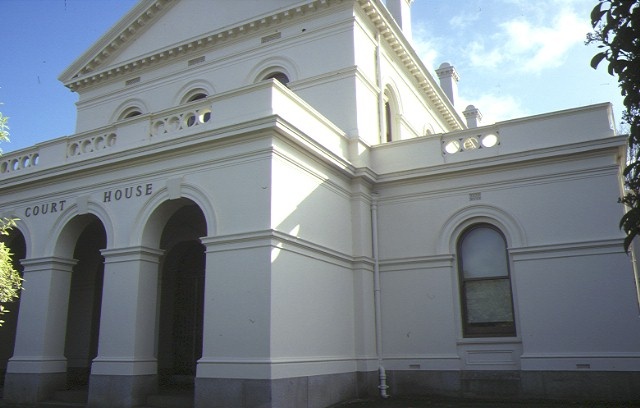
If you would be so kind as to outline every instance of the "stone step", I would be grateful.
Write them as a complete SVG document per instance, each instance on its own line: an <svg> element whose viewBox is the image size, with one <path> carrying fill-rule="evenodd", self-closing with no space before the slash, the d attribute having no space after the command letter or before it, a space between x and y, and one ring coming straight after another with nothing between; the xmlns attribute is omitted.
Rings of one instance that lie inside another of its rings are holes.
<svg viewBox="0 0 640 408"><path fill-rule="evenodd" d="M79 403L86 404L88 400L88 390L84 389L80 390L64 390L55 392L54 397L53 395L52 401L56 402L75 403Z"/></svg>
<svg viewBox="0 0 640 408"><path fill-rule="evenodd" d="M71 402L55 401L44 401L46 402L42 402L38 403L37 407L40 408L84 408L86 405L86 403Z"/></svg>
<svg viewBox="0 0 640 408"><path fill-rule="evenodd" d="M147 397L147 403L145 407L154 408L192 408L194 405L194 398L192 390L186 390L184 391L177 391L165 392Z"/></svg>

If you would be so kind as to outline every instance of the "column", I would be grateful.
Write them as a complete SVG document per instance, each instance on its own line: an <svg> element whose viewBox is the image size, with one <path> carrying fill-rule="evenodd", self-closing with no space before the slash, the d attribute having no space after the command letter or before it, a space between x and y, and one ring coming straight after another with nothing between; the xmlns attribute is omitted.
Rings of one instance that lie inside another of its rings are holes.
<svg viewBox="0 0 640 408"><path fill-rule="evenodd" d="M162 251L144 247L128 247L130 248L107 249L102 251L105 261L105 265L100 330L98 355L92 364L89 395L89 407L130 407L143 404L147 396L157 390L157 367L156 348L159 264Z"/></svg>
<svg viewBox="0 0 640 408"><path fill-rule="evenodd" d="M56 391L66 387L66 359L64 355L65 341L71 274L76 260L53 257L45 257L35 259L26 259L21 262L24 267L24 289L21 295L21 305L19 314L14 355L8 363L4 394L4 399L11 402L33 403L47 399Z"/></svg>

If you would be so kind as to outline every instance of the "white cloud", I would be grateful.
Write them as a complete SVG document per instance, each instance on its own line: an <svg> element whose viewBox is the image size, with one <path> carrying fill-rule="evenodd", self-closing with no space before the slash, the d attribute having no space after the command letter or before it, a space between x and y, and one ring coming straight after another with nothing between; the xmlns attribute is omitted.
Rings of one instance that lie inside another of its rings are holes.
<svg viewBox="0 0 640 408"><path fill-rule="evenodd" d="M477 12L473 13L461 14L456 15L449 20L449 25L454 29L460 29L465 28L472 24L480 19L481 14Z"/></svg>
<svg viewBox="0 0 640 408"><path fill-rule="evenodd" d="M483 39L471 42L466 48L466 52L472 66L483 68L496 68L500 65L507 64L509 70L521 71L529 73L538 73L549 68L555 68L562 64L567 53L573 46L582 46L586 34L590 27L587 19L567 7L561 8L548 4L546 8L545 16L535 16L528 14L509 20L497 25L497 31L492 35L487 35Z"/></svg>
<svg viewBox="0 0 640 408"><path fill-rule="evenodd" d="M428 30L422 25L415 25L412 29L412 44L416 52L424 64L428 69L433 70L441 64L437 60L439 54L438 50L439 43L438 39L428 32Z"/></svg>
<svg viewBox="0 0 640 408"><path fill-rule="evenodd" d="M576 45L582 45L586 34L589 30L589 26L586 20L582 20L574 13L566 9L556 15L550 26L536 26L527 21L518 20L505 23L503 27L508 37L508 41L505 46L505 51L515 56L514 63L520 61L525 72L539 72L547 68L554 68L562 64L564 56L570 48Z"/></svg>
<svg viewBox="0 0 640 408"><path fill-rule="evenodd" d="M508 95L483 94L473 98L473 100L467 99L461 96L456 107L461 113L469 105L473 105L480 110L482 117L481 125L489 125L497 122L525 116L530 114L526 109L522 107L521 103L512 96ZM461 117L465 116L460 113Z"/></svg>
<svg viewBox="0 0 640 408"><path fill-rule="evenodd" d="M498 48L494 48L493 50L486 50L484 41L472 41L467 48L466 53L467 54L472 67L489 68L491 69L496 68L504 61L506 56L504 52Z"/></svg>

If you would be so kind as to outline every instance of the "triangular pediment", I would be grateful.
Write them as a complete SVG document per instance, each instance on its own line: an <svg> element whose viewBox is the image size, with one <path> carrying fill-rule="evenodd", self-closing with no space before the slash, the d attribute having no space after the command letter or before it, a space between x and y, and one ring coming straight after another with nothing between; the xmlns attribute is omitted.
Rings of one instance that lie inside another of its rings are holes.
<svg viewBox="0 0 640 408"><path fill-rule="evenodd" d="M130 76L141 69L189 54L194 55L231 38L265 28L277 26L281 22L316 11L348 0L142 0L66 70L58 78L73 91L117 77ZM461 119L443 92L426 69L384 5L383 0L350 0L350 4L358 4L376 27L381 36L396 54L398 59L415 79L418 85L452 129L459 129L463 127Z"/></svg>
<svg viewBox="0 0 640 408"><path fill-rule="evenodd" d="M251 20L276 14L281 11L310 2L301 0L142 0L88 50L60 75L59 79L73 90L72 84L86 77L111 68L130 69L132 67L120 68L129 63L137 65L147 56L151 59L155 54L181 44L189 44L189 41L205 37L211 33L218 33L227 29L231 29Z"/></svg>

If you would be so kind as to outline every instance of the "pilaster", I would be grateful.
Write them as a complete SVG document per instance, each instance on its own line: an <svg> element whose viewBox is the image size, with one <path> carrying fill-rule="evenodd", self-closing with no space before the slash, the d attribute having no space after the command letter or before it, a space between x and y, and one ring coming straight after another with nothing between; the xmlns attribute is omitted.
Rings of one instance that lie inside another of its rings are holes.
<svg viewBox="0 0 640 408"><path fill-rule="evenodd" d="M47 398L54 392L66 384L66 359L64 355L65 341L71 274L77 260L55 257L44 257L22 260L25 278L17 329L14 355L8 363L4 394L4 400L15 402L31 403L41 401Z"/></svg>
<svg viewBox="0 0 640 408"><path fill-rule="evenodd" d="M105 266L98 355L92 365L89 396L89 407L129 407L143 403L146 396L157 389L157 360L155 353L158 295L159 262L163 252L160 250L141 246L102 250L105 261Z"/></svg>

